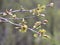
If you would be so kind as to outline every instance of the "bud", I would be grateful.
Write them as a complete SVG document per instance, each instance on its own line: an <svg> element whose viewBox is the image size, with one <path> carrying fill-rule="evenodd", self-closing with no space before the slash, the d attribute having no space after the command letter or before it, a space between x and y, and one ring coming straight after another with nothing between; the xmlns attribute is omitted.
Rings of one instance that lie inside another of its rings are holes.
<svg viewBox="0 0 60 45"><path fill-rule="evenodd" d="M9 15L13 15L11 11L13 10L11 9L8 11L6 8L6 13Z"/></svg>
<svg viewBox="0 0 60 45"><path fill-rule="evenodd" d="M45 17L45 14L39 14L43 17Z"/></svg>
<svg viewBox="0 0 60 45"><path fill-rule="evenodd" d="M27 23L23 17L22 22L22 24L26 24Z"/></svg>
<svg viewBox="0 0 60 45"><path fill-rule="evenodd" d="M50 39L51 39L51 37L47 35L43 35L43 37L47 39L47 38Z"/></svg>
<svg viewBox="0 0 60 45"><path fill-rule="evenodd" d="M38 34L36 34L32 35L36 38L38 37Z"/></svg>
<svg viewBox="0 0 60 45"><path fill-rule="evenodd" d="M3 15L4 16L8 15L4 12Z"/></svg>
<svg viewBox="0 0 60 45"><path fill-rule="evenodd" d="M48 6L53 7L54 5L54 3L50 3L50 5Z"/></svg>
<svg viewBox="0 0 60 45"><path fill-rule="evenodd" d="M12 15L13 18L17 18L16 17L15 13L14 15Z"/></svg>
<svg viewBox="0 0 60 45"><path fill-rule="evenodd" d="M15 27L15 29L19 29L19 27Z"/></svg>
<svg viewBox="0 0 60 45"><path fill-rule="evenodd" d="M41 22L43 23L41 24L46 25L48 22L48 20L45 20Z"/></svg>
<svg viewBox="0 0 60 45"><path fill-rule="evenodd" d="M42 23L39 21L34 24L36 25L40 25Z"/></svg>
<svg viewBox="0 0 60 45"><path fill-rule="evenodd" d="M44 20L44 23L47 23L48 21L49 20Z"/></svg>
<svg viewBox="0 0 60 45"><path fill-rule="evenodd" d="M30 13L32 13L32 10L29 10Z"/></svg>
<svg viewBox="0 0 60 45"><path fill-rule="evenodd" d="M51 3L46 6L53 7L54 5L54 3Z"/></svg>
<svg viewBox="0 0 60 45"><path fill-rule="evenodd" d="M8 10L11 12L12 10L13 9Z"/></svg>
<svg viewBox="0 0 60 45"><path fill-rule="evenodd" d="M2 22L1 18L0 21L1 22Z"/></svg>

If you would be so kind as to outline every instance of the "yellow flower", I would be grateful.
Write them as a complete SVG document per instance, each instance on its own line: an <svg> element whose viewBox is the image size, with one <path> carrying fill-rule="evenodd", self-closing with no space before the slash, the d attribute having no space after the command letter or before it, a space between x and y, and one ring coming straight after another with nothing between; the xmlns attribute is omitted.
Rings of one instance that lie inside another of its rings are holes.
<svg viewBox="0 0 60 45"><path fill-rule="evenodd" d="M42 32L45 33L47 31L44 29L40 29L39 32L42 33Z"/></svg>
<svg viewBox="0 0 60 45"><path fill-rule="evenodd" d="M44 35L46 31L45 29L41 29L37 32L41 33L41 35Z"/></svg>
<svg viewBox="0 0 60 45"><path fill-rule="evenodd" d="M36 38L38 37L38 34L36 34L32 35Z"/></svg>
<svg viewBox="0 0 60 45"><path fill-rule="evenodd" d="M36 10L37 16L39 16L41 14L42 10L38 8Z"/></svg>
<svg viewBox="0 0 60 45"><path fill-rule="evenodd" d="M46 6L44 5L41 6L39 3L37 6L38 7L32 10L34 16L36 14L38 16L45 10Z"/></svg>
<svg viewBox="0 0 60 45"><path fill-rule="evenodd" d="M43 35L43 38L46 38L51 39L51 37L47 35Z"/></svg>
<svg viewBox="0 0 60 45"><path fill-rule="evenodd" d="M19 31L23 33L27 31L28 28L27 25L22 25L20 30Z"/></svg>
<svg viewBox="0 0 60 45"><path fill-rule="evenodd" d="M39 16L42 11L41 9L41 5L39 4L38 3L36 10L37 16Z"/></svg>
<svg viewBox="0 0 60 45"><path fill-rule="evenodd" d="M44 11L46 7L47 6L43 5L41 6L39 3L37 8L37 12L39 17L40 13Z"/></svg>
<svg viewBox="0 0 60 45"><path fill-rule="evenodd" d="M41 23L42 22L38 21L34 24L33 28L39 27L41 24Z"/></svg>

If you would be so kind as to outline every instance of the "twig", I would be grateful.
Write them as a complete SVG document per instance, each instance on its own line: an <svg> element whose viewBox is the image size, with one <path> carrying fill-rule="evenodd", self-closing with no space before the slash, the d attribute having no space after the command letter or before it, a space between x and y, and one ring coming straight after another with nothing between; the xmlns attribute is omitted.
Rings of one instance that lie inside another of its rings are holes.
<svg viewBox="0 0 60 45"><path fill-rule="evenodd" d="M31 10L13 10L15 11L10 11L11 13L20 12L29 12ZM4 12L0 12L0 14L6 13Z"/></svg>
<svg viewBox="0 0 60 45"><path fill-rule="evenodd" d="M5 18L1 17L0 18L1 19L5 20L5 21L10 23L11 24L18 26L21 26L21 24L17 24L12 22ZM34 33L40 34L40 33L30 28L27 28L33 32L36 32Z"/></svg>

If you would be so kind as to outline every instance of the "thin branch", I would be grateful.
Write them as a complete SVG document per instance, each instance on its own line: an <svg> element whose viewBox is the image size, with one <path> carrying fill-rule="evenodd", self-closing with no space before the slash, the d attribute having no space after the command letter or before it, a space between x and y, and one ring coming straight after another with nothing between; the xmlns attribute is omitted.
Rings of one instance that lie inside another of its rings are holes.
<svg viewBox="0 0 60 45"><path fill-rule="evenodd" d="M12 12L12 9L8 10L12 13L19 12L32 12L33 9L36 9L34 8L29 10L25 10L22 6L21 9L17 10L13 10ZM53 6L53 3L50 3L45 6L47 7L51 7L52 4ZM4 12L0 12L0 14L6 13Z"/></svg>
<svg viewBox="0 0 60 45"><path fill-rule="evenodd" d="M1 19L5 20L5 21L10 23L11 24L18 26L20 26L20 24L17 24L10 21L5 18L1 17L0 18Z"/></svg>
<svg viewBox="0 0 60 45"><path fill-rule="evenodd" d="M11 13L20 12L29 12L31 10L25 10L21 9L23 10L18 10L10 11ZM6 13L4 12L0 12L0 14Z"/></svg>
<svg viewBox="0 0 60 45"><path fill-rule="evenodd" d="M5 20L5 21L10 23L11 24L18 26L21 26L21 24L17 24L12 22L5 18L1 17L0 18L1 19ZM40 34L40 33L30 28L27 28L33 32L36 32L34 33Z"/></svg>

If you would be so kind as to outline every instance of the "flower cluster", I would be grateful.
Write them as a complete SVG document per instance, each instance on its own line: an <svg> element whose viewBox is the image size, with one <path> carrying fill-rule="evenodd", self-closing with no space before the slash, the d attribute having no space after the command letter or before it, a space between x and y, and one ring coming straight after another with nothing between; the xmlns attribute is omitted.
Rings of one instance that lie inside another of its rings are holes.
<svg viewBox="0 0 60 45"><path fill-rule="evenodd" d="M27 23L24 18L21 18L18 20L22 19L21 23L19 24L14 23L5 18L1 17L0 18L0 23L2 19L3 20L6 21L14 25L19 26L15 28L17 29L21 32L24 33L28 31L26 30L30 30L34 32L35 32L33 36L35 37L39 37L42 36L40 37L50 38L50 36L46 35L46 31L43 27L42 29L42 25L46 25L48 22L49 21L45 19L45 20L40 21L36 21L34 25L33 24L33 28L29 28L27 24L25 23ZM22 10L16 10L12 11L12 9L8 10L7 11L7 8L5 12L0 12L0 14L4 15L2 16L7 16L8 15L12 17L14 19L18 18L17 17L17 15L12 13L19 12L29 12L33 14L35 17L35 15L40 16L41 14L42 17L46 17L44 16L46 15L41 13L44 12L47 6L53 7L54 3L51 3L47 5L43 5L39 4L36 6L38 7L31 10L26 10L23 8L20 9ZM26 16L25 18L27 18ZM28 18L29 18L29 17L28 16ZM32 18L33 18L33 17L32 16Z"/></svg>
<svg viewBox="0 0 60 45"><path fill-rule="evenodd" d="M50 40L50 37L44 33L46 33L46 30L42 28L41 24L42 26L42 24L45 25L47 24L48 20L44 20L41 22L42 21L38 21L34 24L33 28L38 30L38 33L35 33L33 36L36 38L41 36L42 37L49 38Z"/></svg>
<svg viewBox="0 0 60 45"><path fill-rule="evenodd" d="M45 10L46 6L44 5L41 6L39 3L37 6L38 7L32 10L33 15L37 15L38 16Z"/></svg>
<svg viewBox="0 0 60 45"><path fill-rule="evenodd" d="M34 34L35 39L36 38L40 36L44 38L49 38L50 40L50 36L49 36L45 34L46 32L46 30L44 29L40 29L38 32L41 34Z"/></svg>
<svg viewBox="0 0 60 45"><path fill-rule="evenodd" d="M9 10L5 9L7 10L3 13L3 17L4 16L10 15L12 18L16 18L17 17L15 13L14 15L11 11L13 10L11 9Z"/></svg>

